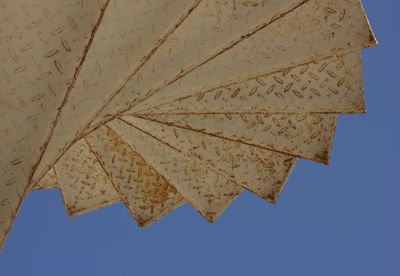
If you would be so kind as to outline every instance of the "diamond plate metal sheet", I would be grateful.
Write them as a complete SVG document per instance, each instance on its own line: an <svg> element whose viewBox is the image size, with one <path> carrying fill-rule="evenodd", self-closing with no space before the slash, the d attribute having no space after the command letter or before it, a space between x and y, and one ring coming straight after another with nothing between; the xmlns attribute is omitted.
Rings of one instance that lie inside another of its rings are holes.
<svg viewBox="0 0 400 276"><path fill-rule="evenodd" d="M166 124L216 136L278 152L323 163L328 163L330 155L336 123L336 114L197 114L169 115L151 115L141 116L142 118L159 122Z"/></svg>
<svg viewBox="0 0 400 276"><path fill-rule="evenodd" d="M169 145L164 143L133 126L119 120L116 120L108 125L117 132L120 137L124 140L150 164L171 183L183 197L188 202L205 218L210 222L214 222L225 209L236 197L242 190L242 188L227 178L205 167L193 158L188 157Z"/></svg>
<svg viewBox="0 0 400 276"><path fill-rule="evenodd" d="M365 113L361 66L360 49L377 44L359 0L279 0L261 1L167 0L144 1L135 0L51 1L45 0L33 3L18 0L1 2L0 65L0 106L2 143L0 149L0 248L5 239L23 199L31 189L60 189L69 216L75 216L122 200L140 227L146 226L188 201L207 221L214 222L244 188L271 202L275 202L298 157L327 164L329 160L338 113Z"/></svg>
<svg viewBox="0 0 400 276"><path fill-rule="evenodd" d="M86 142L82 140L71 147L55 166L55 172L59 182L62 195L67 213L70 217L78 215L121 201L120 195L115 190L110 180L102 168L96 157Z"/></svg>
<svg viewBox="0 0 400 276"><path fill-rule="evenodd" d="M181 205L185 201L173 186L126 143L112 130L108 127L104 126L86 137L86 140L102 165L104 170L112 182L114 187L118 192L122 200L140 227L144 227L152 223Z"/></svg>
<svg viewBox="0 0 400 276"><path fill-rule="evenodd" d="M226 85L205 91L192 92L192 94L175 99L148 110L142 111L142 113L258 113L364 113L365 109L361 59L358 51L344 55L332 57L327 59L289 68L278 72L260 76L241 82Z"/></svg>
<svg viewBox="0 0 400 276"><path fill-rule="evenodd" d="M36 190L46 189L50 189L59 188L59 182L56 176L54 167L52 169L48 171L48 173L32 188Z"/></svg>
<svg viewBox="0 0 400 276"><path fill-rule="evenodd" d="M46 143L50 128L53 124L68 88L73 81L76 70L79 66L96 25L101 17L101 10L104 6L103 1L57 0L28 1L16 0L14 1L1 1L0 8L0 22L1 26L0 41L0 112L1 121L0 126L1 139L0 148L1 157L0 162L0 248L3 243L23 198L30 189L28 184L38 162Z"/></svg>
<svg viewBox="0 0 400 276"><path fill-rule="evenodd" d="M60 115L54 127L52 136L44 155L35 173L34 179L37 180L55 163L61 152L65 151L69 145L66 141L70 141L76 137L76 133L88 119L87 116L107 99L108 95L126 80L131 72L136 70L152 53L162 41L162 37L167 35L175 26L185 11L195 4L199 0L156 0L150 1L112 0L107 7L101 24L97 32L73 89L71 90L62 107Z"/></svg>
<svg viewBox="0 0 400 276"><path fill-rule="evenodd" d="M140 65L129 72L128 78L123 80L114 79L119 86L115 89L105 90L101 88L100 94L97 89L76 89L78 98L87 98L79 102L79 106L84 106L88 108L77 108L78 104L69 104L65 113L65 123L60 126L60 131L56 131L52 140L46 152L45 159L49 161L46 166L41 166L42 171L56 160L59 155L74 141L82 137L82 132L89 122L94 120L108 101L103 92L109 92L116 102L120 103L120 93L124 104L129 103L131 95L126 95L126 84L134 85L141 89L148 85L152 86L162 81L172 73L181 71L184 66L191 66L193 62L200 63L219 53L224 51L233 45L246 38L249 34L257 31L281 15L290 12L306 0L286 0L256 1L254 5L249 5L248 1L235 1L234 5L229 2L203 0L197 7L197 0L189 15L172 33L168 33L169 37L163 37L161 46L157 40L156 45L160 47L150 54ZM128 34L125 38L128 43L136 43L137 37ZM74 119L80 124L70 124L67 115L74 114ZM96 71L96 66L86 66L92 71ZM147 72L152 73L146 77ZM102 108L96 108L101 104ZM136 84L137 80L140 84Z"/></svg>
<svg viewBox="0 0 400 276"><path fill-rule="evenodd" d="M309 0L291 12L282 17L277 19L253 35L243 40L215 56L206 58L203 62L191 64L187 67L176 67L174 72L169 63L173 58L168 59L163 55L158 59L154 58L144 67L140 73L143 78L137 78L128 83L118 97L111 103L107 107L93 125L100 123L119 113L129 111L129 101L133 106L129 112L136 112L166 102L170 99L182 97L189 95L194 91L202 91L228 84L234 81L242 81L252 77L270 73L293 66L323 59L377 44L372 33L359 0ZM168 71L170 75L167 79L152 78L159 72L157 68ZM164 68L162 61L166 61L169 66Z"/></svg>
<svg viewBox="0 0 400 276"><path fill-rule="evenodd" d="M184 153L196 158L204 165L219 172L250 191L271 202L275 202L292 169L295 165L296 159L290 156L273 152L259 148L205 134L163 124L134 117L125 116L123 119L162 141L178 149Z"/></svg>

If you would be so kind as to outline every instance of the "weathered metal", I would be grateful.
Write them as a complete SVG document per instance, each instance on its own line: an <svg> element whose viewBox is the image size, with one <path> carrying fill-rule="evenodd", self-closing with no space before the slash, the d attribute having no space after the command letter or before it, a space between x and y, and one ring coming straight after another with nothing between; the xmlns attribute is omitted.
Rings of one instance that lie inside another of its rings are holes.
<svg viewBox="0 0 400 276"><path fill-rule="evenodd" d="M237 142L189 130L135 117L124 116L122 119L152 136L172 146L187 155L192 156L198 160L200 164L229 178L239 185L267 200L271 202L275 202L295 163L296 159L293 157Z"/></svg>
<svg viewBox="0 0 400 276"><path fill-rule="evenodd" d="M160 0L146 1L114 0L108 5L101 23L97 31L74 86L63 103L60 115L53 127L52 133L40 164L35 172L34 178L35 182L50 168L70 144L65 141L72 141L88 119L87 115L91 114L106 100L110 93L128 78L131 73L148 59L162 41L163 36L167 36L176 26L183 15L199 2L199 0Z"/></svg>
<svg viewBox="0 0 400 276"><path fill-rule="evenodd" d="M120 196L115 190L110 180L96 157L84 139L73 145L59 161L55 166L55 172L59 182L60 188L68 216L70 217L82 214L120 201Z"/></svg>
<svg viewBox="0 0 400 276"><path fill-rule="evenodd" d="M205 91L198 91L167 102L148 110L138 112L144 114L174 114L197 113L201 114L216 113L343 113L364 113L365 109L362 76L362 67L360 55L357 51L344 55L332 57L319 61L313 61L309 63L284 69L277 72L255 77L244 81L222 86Z"/></svg>
<svg viewBox="0 0 400 276"><path fill-rule="evenodd" d="M55 129L51 140L36 174L36 180L56 161L72 142L81 138L83 132L87 126L118 93L127 96L124 87L138 78L146 80L141 72L147 68L148 63L158 59L160 51L169 58L164 61L172 62L162 76L170 74L171 69L177 71L181 70L180 64L189 64L211 51L218 49L222 50L232 41L241 40L242 35L256 31L260 24L266 24L276 16L289 11L305 0L273 0L261 5L262 1L258 1L259 6L246 5L246 1L241 0L236 3L235 8L228 2L205 0L170 0L138 1L133 5L127 0L120 0L111 2L106 11L103 22L98 31L77 83L64 107L63 113ZM125 50L120 51L122 45Z"/></svg>
<svg viewBox="0 0 400 276"><path fill-rule="evenodd" d="M158 47L149 60L134 72L135 77L131 76L104 104L102 95L92 93L91 101L102 102L101 111L94 109L92 116L86 116L88 111L81 111L78 122L82 122L82 117L90 117L92 121L85 132L84 126L70 123L66 124L66 132L79 138L84 134L121 113L128 110L134 103L136 107L129 111L134 112L175 97L181 97L194 90L205 90L231 82L276 71L283 68L313 61L374 45L375 42L361 6L359 0L346 1L342 0L337 1L323 0L281 1L274 0L255 7L240 4L235 7L242 12L233 17L226 5L205 1L194 7L177 29L166 37L164 43ZM66 142L53 141L46 151L54 156L60 155L75 139L66 140L67 136L60 131L56 138ZM202 20L205 15L217 21ZM98 104L93 104L87 110L93 110ZM204 29L197 24L204 21ZM246 59L237 59L238 56L246 56ZM253 9L252 16L249 16L249 9ZM213 39L206 39L208 35ZM152 101L145 101L150 97Z"/></svg>
<svg viewBox="0 0 400 276"><path fill-rule="evenodd" d="M274 20L263 28L246 39L242 37L233 43L231 47L226 47L223 52L219 51L211 55L205 55L204 59L197 59L186 65L178 64L172 68L179 60L168 54L170 48L183 44L173 40L174 36L170 36L171 44L168 39L151 60L140 71L141 76L146 76L146 78L136 78L126 84L125 88L120 94L103 112L104 119L108 118L113 114L127 110L126 102L132 103L130 112L137 112L165 101L172 98L185 96L193 91L203 91L223 85L280 70L293 66L323 59L348 52L375 45L376 43L362 9L359 0L309 0L291 12Z"/></svg>
<svg viewBox="0 0 400 276"><path fill-rule="evenodd" d="M140 116L143 118L159 122L166 124L213 135L219 137L271 150L282 153L323 163L328 163L336 124L336 114L286 114L276 113L270 114L266 113L260 114L242 114L172 114L152 115Z"/></svg>
<svg viewBox="0 0 400 276"><path fill-rule="evenodd" d="M172 211L186 201L210 222L214 222L242 190L246 189L271 202L275 203L298 157L328 164L338 113L365 113L360 50L375 45L376 41L359 0L272 0L268 1L162 0L147 1L105 0L83 2L79 0L55 1L45 0L35 4L18 0L0 3L2 31L0 35L0 105L2 141L0 145L0 246L2 246L24 196L32 189L60 188L68 216L75 216L122 200L140 227L144 227Z"/></svg>
<svg viewBox="0 0 400 276"><path fill-rule="evenodd" d="M54 123L65 96L77 73L100 18L105 4L101 1L90 1L70 0L66 3L62 0L51 0L33 1L15 0L15 1L0 1L0 118L0 156L0 247L2 246L24 196L29 190L28 185L44 150L51 127Z"/></svg>
<svg viewBox="0 0 400 276"><path fill-rule="evenodd" d="M182 196L188 202L203 216L209 221L213 222L237 196L241 192L242 188L233 181L222 175L201 165L199 161L192 157L185 155L177 149L153 136L147 134L138 128L128 124L125 121L117 120L112 122L109 126L119 134L122 138L153 167L171 183Z"/></svg>
<svg viewBox="0 0 400 276"><path fill-rule="evenodd" d="M34 190L49 189L53 189L60 188L59 182L56 176L54 167L52 169L48 171L48 172L33 188Z"/></svg>
<svg viewBox="0 0 400 276"><path fill-rule="evenodd" d="M136 220L139 226L144 227L155 221L176 208L181 205L184 201L183 197L178 193L176 189L141 156L136 152L126 143L112 130L108 126L103 126L85 138L93 152L97 157L104 171L108 176L113 186L118 193L135 220Z"/></svg>

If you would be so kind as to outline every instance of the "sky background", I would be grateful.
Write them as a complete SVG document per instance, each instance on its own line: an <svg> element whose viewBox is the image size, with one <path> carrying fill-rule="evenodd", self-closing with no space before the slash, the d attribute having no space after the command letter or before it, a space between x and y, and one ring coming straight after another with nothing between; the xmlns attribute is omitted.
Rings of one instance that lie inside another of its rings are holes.
<svg viewBox="0 0 400 276"><path fill-rule="evenodd" d="M368 115L344 115L339 118L330 167L303 160L299 162L280 197L278 204L274 206L247 192L242 193L213 226L209 224L188 205L184 205L145 230L140 230L121 203L71 219L67 219L59 192L54 190L32 192L25 200L0 257L0 276L7 276L122 275L272 275L363 276L376 275L389 276L400 275L400 182L397 174L400 170L400 115L399 111L400 97L399 82L400 0L363 0L364 5L381 46L362 51Z"/></svg>

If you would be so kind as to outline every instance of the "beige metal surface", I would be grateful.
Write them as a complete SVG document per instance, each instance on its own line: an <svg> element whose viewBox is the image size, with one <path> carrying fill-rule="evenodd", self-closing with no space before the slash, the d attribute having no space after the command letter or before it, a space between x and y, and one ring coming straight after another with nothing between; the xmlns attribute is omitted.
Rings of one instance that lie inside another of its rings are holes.
<svg viewBox="0 0 400 276"><path fill-rule="evenodd" d="M226 1L204 0L83 0L0 1L0 135L0 249L25 195L32 189L60 188L69 217L120 201L124 202L134 219L143 227L155 221L187 201L208 221L213 222L244 188L274 203L298 157L328 164L338 113L361 113L365 111L359 49L374 46L376 42L359 0L244 0Z"/></svg>
<svg viewBox="0 0 400 276"><path fill-rule="evenodd" d="M347 54L328 58L324 60L313 62L254 78L245 81L219 87L206 91L196 92L178 99L170 99L170 103L166 103L142 112L144 113L277 113L361 113L365 111L360 53L356 52Z"/></svg>
<svg viewBox="0 0 400 276"><path fill-rule="evenodd" d="M1 138L0 153L0 248L3 243L23 198L28 191L28 183L32 175L46 141L51 126L58 112L57 108L61 105L68 87L73 80L76 71L85 52L85 48L90 41L92 30L99 20L104 1L57 0L27 1L18 0L0 2L0 23L1 27L0 38L0 134Z"/></svg>
<svg viewBox="0 0 400 276"><path fill-rule="evenodd" d="M241 192L242 188L227 178L205 167L193 158L187 156L171 146L120 120L114 120L109 126L126 142L138 153L172 185L176 188L179 193L203 216L209 221L213 222L237 196Z"/></svg>
<svg viewBox="0 0 400 276"><path fill-rule="evenodd" d="M253 32L279 15L289 11L305 0L271 0L267 2L258 0L256 5L248 5L248 1L238 0L235 4L211 0L196 1L178 0L137 1L128 7L111 3L106 12L103 23L98 32L74 91L73 90L68 104L64 107L63 114L55 130L52 140L47 148L42 162L36 174L36 180L44 173L67 148L73 141L79 139L87 124L97 116L110 98L118 94L125 95L123 104L129 103L130 99L126 97L126 89L122 90L126 83L134 83L138 80L141 84L140 88L157 83L174 71L178 71L194 62L199 62L204 54L212 53L216 50L223 51L229 45L244 38L243 35ZM114 51L112 56L108 54L109 49L120 48L121 43L139 45L138 49L135 48L128 52ZM124 64L128 56L131 66L115 66L119 62ZM141 12L145 14L149 14L143 19L140 14L138 23L134 15ZM148 45L142 46L143 34L147 39ZM115 37L119 33L119 29L129 30L128 34L123 33ZM183 3L194 8L183 10ZM169 22L177 29L172 33ZM168 17L164 16L165 13L175 15ZM112 72L104 75L103 70ZM104 80L113 85L103 84ZM96 76L97 71L101 72L100 76ZM106 69L108 64L111 65L109 70ZM122 76L115 74L112 69ZM99 85L90 85L92 82ZM151 75L145 76L149 71ZM95 82L91 81L92 75ZM121 17L121 13L127 15ZM101 39L104 37L112 39Z"/></svg>
<svg viewBox="0 0 400 276"><path fill-rule="evenodd" d="M48 173L32 188L36 190L44 189L48 189L59 188L60 186L55 173L55 169L53 167L52 169L48 171Z"/></svg>
<svg viewBox="0 0 400 276"><path fill-rule="evenodd" d="M35 173L34 180L38 180L60 155L59 152L64 152L69 145L67 142L73 140L78 132L93 113L111 94L115 90L130 77L131 73L137 70L147 60L162 41L176 26L183 15L200 0L155 0L151 1L133 0L111 0L105 12L104 17L90 48L75 85L63 106L52 136L41 162Z"/></svg>
<svg viewBox="0 0 400 276"><path fill-rule="evenodd" d="M55 166L55 170L59 183L67 213L70 217L82 214L117 202L121 199L119 195L115 190L110 180L102 168L96 157L84 140L80 140L66 152L64 156L59 160Z"/></svg>
<svg viewBox="0 0 400 276"><path fill-rule="evenodd" d="M279 152L323 163L328 163L335 129L337 116L334 114L186 114L160 115L157 114L153 115L140 116L143 118L203 133L211 134L215 136L220 137Z"/></svg>
<svg viewBox="0 0 400 276"><path fill-rule="evenodd" d="M319 60L336 55L370 46L376 43L359 0L310 0L284 16L277 18L270 24L246 39L238 39L238 43L224 52L216 55L205 55L203 60L190 63L186 65L173 66L174 56L169 56L161 47L155 56L143 68L140 72L141 78L136 78L126 84L124 90L107 107L91 126L109 119L111 115L128 110L127 103L131 102L134 106L129 112L136 112L165 102L172 98L177 98L189 95L194 91L203 91L223 85L276 71L293 66ZM159 72L167 72L168 77L158 78ZM162 46L167 47L168 39Z"/></svg>
<svg viewBox="0 0 400 276"><path fill-rule="evenodd" d="M146 226L170 212L182 204L184 200L174 187L169 184L164 177L160 174L114 132L110 128L103 126L85 138L89 145L101 163L104 170L106 172L114 187L118 192L133 217L141 227Z"/></svg>
<svg viewBox="0 0 400 276"><path fill-rule="evenodd" d="M256 147L196 132L130 116L126 116L122 119L127 121L160 140L178 149L184 153L196 158L204 165L224 175L250 191L271 202L275 202L295 163L295 158Z"/></svg>

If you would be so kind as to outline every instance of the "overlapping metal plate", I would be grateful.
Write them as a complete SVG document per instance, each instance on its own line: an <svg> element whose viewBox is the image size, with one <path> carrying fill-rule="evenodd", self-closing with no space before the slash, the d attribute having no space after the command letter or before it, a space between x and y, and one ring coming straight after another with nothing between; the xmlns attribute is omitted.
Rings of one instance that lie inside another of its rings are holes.
<svg viewBox="0 0 400 276"><path fill-rule="evenodd" d="M60 187L59 181L56 175L54 167L48 171L48 172L33 188L34 190L49 189L55 189Z"/></svg>
<svg viewBox="0 0 400 276"><path fill-rule="evenodd" d="M34 180L38 180L43 174L56 160L68 145L63 141L70 141L74 139L88 116L107 100L112 92L125 83L132 73L139 69L159 46L164 37L168 35L192 8L198 4L199 0L157 0L149 1L113 0L105 11L103 20L97 31L94 39L76 82L63 106L58 122L54 127L52 135L43 157L34 175Z"/></svg>
<svg viewBox="0 0 400 276"><path fill-rule="evenodd" d="M91 134L86 137L86 140L97 157L116 190L132 215L141 227L148 225L181 205L185 201L178 191L140 155L131 146L125 142L112 130L108 126L103 126Z"/></svg>
<svg viewBox="0 0 400 276"><path fill-rule="evenodd" d="M248 145L193 131L186 129L171 126L139 118L126 116L121 119L142 130L152 136L178 149L182 152L190 155L197 159L205 166L222 174L230 178L239 185L274 203L280 191L296 161L294 157L262 149L258 147Z"/></svg>
<svg viewBox="0 0 400 276"><path fill-rule="evenodd" d="M1 139L0 147L0 245L2 245L23 198L28 190L28 186L46 144L51 128L55 123L59 110L69 89L73 84L101 17L107 2L103 1L57 0L28 1L20 0L13 1L0 1L0 8L0 135Z"/></svg>
<svg viewBox="0 0 400 276"><path fill-rule="evenodd" d="M146 114L176 114L197 113L201 114L218 113L339 113L365 113L361 61L358 51L343 55L331 57L326 59L283 69L279 71L211 89L186 95L142 112Z"/></svg>
<svg viewBox="0 0 400 276"><path fill-rule="evenodd" d="M324 163L328 163L336 122L336 114L282 114L278 113L272 114L268 113L260 114L240 114L215 114L149 115L142 117L150 120L160 122L165 124L179 127L213 135L219 137L287 154Z"/></svg>
<svg viewBox="0 0 400 276"><path fill-rule="evenodd" d="M52 165L57 158L84 130L87 126L105 107L109 101L117 101L125 107L125 100L131 95L126 95L129 85L136 81L145 82L151 86L161 81L170 74L171 70L180 71L182 67L196 60L200 60L201 56L217 49L221 51L234 41L241 39L242 34L253 32L261 24L266 24L271 21L273 17L287 12L305 0L274 0L262 5L255 7L244 5L245 1L240 1L233 11L229 2L222 3L219 1L157 0L155 1L140 1L135 5L130 4L120 5L118 0L116 6L111 5L105 14L104 21L99 30L88 57L88 70L99 68L110 68L111 74L107 75L106 79L113 75L113 68L121 75L116 78L110 78L112 85L108 84L103 88L104 77L102 73L94 80L100 80L100 85L87 85L81 90L78 85L71 95L70 103L67 103L62 118L66 121L61 121L55 131L36 176L39 177L45 169ZM159 56L167 67L156 71L151 74L161 74L158 80L142 71L155 69L163 63L156 62L157 67L147 65L159 60ZM116 51L123 45L138 45L128 51ZM91 76L84 71L80 77L84 83L93 82L86 79ZM110 37L111 43L104 43L103 36ZM121 13L129 19L123 21L119 18ZM93 63L97 63L97 67L89 63L93 52ZM147 16L130 16L141 12ZM148 37L145 45L143 36ZM119 25L113 22L113 19L119 21ZM110 47L113 52L112 57L109 53ZM121 29L128 34L123 33L119 34ZM126 59L131 65L126 66ZM115 38L116 30L119 35ZM123 97L123 101L117 99Z"/></svg>
<svg viewBox="0 0 400 276"><path fill-rule="evenodd" d="M242 190L246 189L271 202L275 203L298 157L328 164L338 113L365 113L360 50L377 44L359 0L272 0L268 1L164 0L43 1L32 3L18 0L0 2L0 43L0 131L1 135L0 154L0 246L2 245L25 195L32 189L60 188L68 216L78 215L119 201L123 202L140 227L144 227L169 213L186 201L210 222L214 221Z"/></svg>
<svg viewBox="0 0 400 276"><path fill-rule="evenodd" d="M185 155L177 149L140 129L120 120L115 120L109 126L120 135L130 144L132 148L142 156L171 183L182 196L202 215L211 222L215 220L236 197L242 190L241 186L221 174L202 165L199 161L192 157Z"/></svg>

